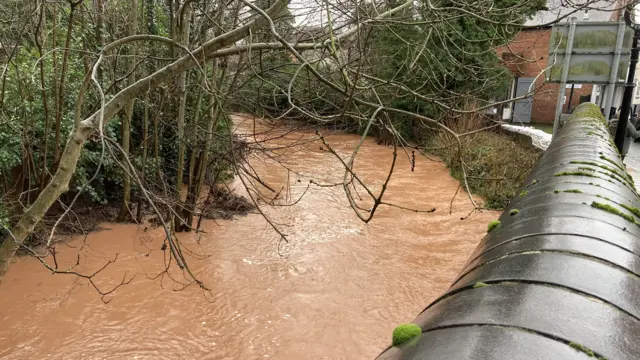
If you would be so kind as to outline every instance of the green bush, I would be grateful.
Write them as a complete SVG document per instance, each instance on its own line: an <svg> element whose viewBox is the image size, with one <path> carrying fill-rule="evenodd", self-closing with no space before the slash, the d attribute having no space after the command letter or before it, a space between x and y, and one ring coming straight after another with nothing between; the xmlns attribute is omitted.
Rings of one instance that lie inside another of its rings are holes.
<svg viewBox="0 0 640 360"><path fill-rule="evenodd" d="M487 130L470 136L462 137L462 159L466 165L465 169L469 186L471 192L482 197L485 201L485 207L491 209L501 209L507 206L510 199L514 197L540 156L541 151L512 134L501 131L491 131ZM460 154L454 138L445 133L441 133L433 137L427 148L436 148L433 152L441 158L450 170L453 177L461 181L463 176L460 163ZM462 133L467 130L459 130L459 125L451 125L455 132ZM479 124L476 128L481 128L483 124Z"/></svg>

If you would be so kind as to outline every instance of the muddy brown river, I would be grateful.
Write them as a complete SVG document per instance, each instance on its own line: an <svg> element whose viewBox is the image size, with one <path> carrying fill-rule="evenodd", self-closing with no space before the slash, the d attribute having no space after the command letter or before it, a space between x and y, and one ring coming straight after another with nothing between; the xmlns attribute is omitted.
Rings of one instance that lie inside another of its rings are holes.
<svg viewBox="0 0 640 360"><path fill-rule="evenodd" d="M295 206L262 207L290 241L284 244L259 213L230 220L204 221L205 233L180 234L185 247L196 254L187 257L196 276L212 291L208 293L195 286L184 288L166 276L156 278L163 268L162 229L128 224L103 224L102 230L57 246L60 268L71 267L79 256L80 265L75 269L89 274L117 255L117 261L95 277L95 284L105 291L134 274L136 278L104 299L111 300L107 305L85 279L67 275L51 275L35 258L21 257L14 262L0 285L0 358L5 360L22 359L372 359L390 343L392 330L397 324L409 321L448 287L486 230L487 223L498 216L493 212L478 213L461 222L473 207L463 191L451 202L458 185L442 163L418 156L412 173L408 155L401 151L384 200L402 207L421 209L437 208L435 213L418 213L381 205L369 225L359 220L349 205L342 186L312 186ZM300 145L266 152L255 151L250 162L265 183L280 193L279 204L291 203L303 194L310 180L326 185L343 182L344 168L334 155L322 149L313 131L278 132L248 138L270 148L296 142ZM376 145L373 139L366 139L355 162L355 171L376 194L380 191L392 160L392 148ZM326 141L342 156L347 157L360 140L356 134L327 134ZM252 119L236 117L236 123L244 133L252 127ZM368 208L372 205L360 187L361 207ZM273 197L270 191L258 186L259 192ZM170 272L178 279L184 279L175 269ZM231 186L240 188L237 178Z"/></svg>

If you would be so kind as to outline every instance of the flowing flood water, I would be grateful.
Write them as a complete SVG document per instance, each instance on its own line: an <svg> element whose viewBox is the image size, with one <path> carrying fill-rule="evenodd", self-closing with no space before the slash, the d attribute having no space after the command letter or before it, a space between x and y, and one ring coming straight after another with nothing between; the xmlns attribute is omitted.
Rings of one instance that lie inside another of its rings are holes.
<svg viewBox="0 0 640 360"><path fill-rule="evenodd" d="M451 202L458 185L443 164L418 156L412 173L408 155L399 151L396 167L383 201L409 208L438 210L433 213L418 213L382 205L368 225L358 219L347 200L342 186L310 186L300 201L292 206L262 207L290 241L281 244L278 236L259 213L228 220L204 221L205 233L181 233L184 247L204 257L188 256L190 267L210 290L208 294L193 284L185 289L167 277L153 278L163 270L162 229L128 224L104 224L102 230L57 246L59 267L70 267L79 259L78 271L91 274L117 255L117 260L94 278L97 287L106 290L135 274L133 281L105 298L111 301L106 305L87 280L70 275L51 275L35 258L19 257L0 284L0 359L372 359L389 344L393 328L400 323L411 321L427 304L445 291L485 232L487 223L498 216L492 212L477 213L462 221L473 207L462 189ZM344 166L318 140L309 142L315 135L313 131L282 132L281 137L262 143L266 148L296 142L300 145L273 151L268 156L258 151L252 153L251 166L264 182L280 194L280 204L295 202L304 192L311 180L325 185L343 182ZM355 172L377 194L381 189L392 161L393 148L376 145L373 139L365 139L355 163ZM356 134L327 134L326 141L343 157L349 155L360 139ZM252 127L252 119L236 117L236 124L246 131ZM360 187L361 205L367 209L372 203ZM248 142L274 137L275 133L246 138ZM269 197L275 195L261 186L258 190ZM171 274L181 278L175 269Z"/></svg>

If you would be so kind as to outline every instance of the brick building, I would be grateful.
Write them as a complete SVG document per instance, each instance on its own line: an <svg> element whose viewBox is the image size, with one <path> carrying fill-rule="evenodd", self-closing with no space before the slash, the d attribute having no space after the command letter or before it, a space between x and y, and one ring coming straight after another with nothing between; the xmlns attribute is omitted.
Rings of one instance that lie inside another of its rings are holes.
<svg viewBox="0 0 640 360"><path fill-rule="evenodd" d="M552 30L550 25L543 25L575 10L571 8L564 8L558 0L550 0L548 4L549 10L540 12L525 24L532 27L523 29L510 44L497 49L497 55L514 75L510 97L522 96L528 92L531 84L535 80L534 88L536 92L532 98L517 101L511 106L510 117L513 122L534 123L553 123L559 88L559 84L551 83L545 83L545 75L542 71L549 65L549 43ZM600 86L589 84L576 84L571 95L571 84L565 90L565 102L562 113L566 113L582 102L588 101L600 104L601 91ZM572 16L577 16L579 21L618 21L621 4L610 1L602 1L601 7L589 10L587 14L583 11L576 12Z"/></svg>

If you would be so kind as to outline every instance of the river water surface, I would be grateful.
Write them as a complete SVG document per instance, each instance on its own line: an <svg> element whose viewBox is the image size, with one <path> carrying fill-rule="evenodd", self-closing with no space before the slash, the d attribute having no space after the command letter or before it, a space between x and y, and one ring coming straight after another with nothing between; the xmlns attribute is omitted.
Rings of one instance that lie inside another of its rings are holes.
<svg viewBox="0 0 640 360"><path fill-rule="evenodd" d="M128 224L103 224L103 230L58 246L60 268L68 267L80 260L79 272L90 273L118 255L117 260L94 278L97 285L104 291L135 274L133 281L106 297L107 305L85 279L69 275L51 275L35 258L19 257L0 284L0 359L372 359L389 344L392 330L399 323L408 322L448 287L486 230L486 224L498 214L486 211L460 221L473 208L463 190L451 201L458 186L442 163L418 156L412 173L408 155L401 151L384 200L400 206L418 209L437 208L435 213L418 213L381 205L369 225L359 220L347 201L342 186L311 186L295 206L264 207L265 211L288 238L290 243L283 243L259 213L226 221L204 221L206 233L181 235L185 247L206 257L188 256L192 270L212 292L206 293L194 285L179 291L180 285L166 277L153 279L163 269L162 229ZM295 202L311 181L326 185L342 182L344 168L319 140L313 141L314 131L279 131L246 138L249 142L275 138L260 144L271 148L294 142L300 145L267 152L254 151L250 165L266 184L279 193L280 204ZM377 146L371 138L365 140L355 163L355 172L377 194L381 189L392 160L392 147ZM356 134L326 134L326 140L338 154L347 157L360 140ZM253 126L250 118L236 117L236 123L245 134ZM358 189L364 209L371 206L363 188ZM271 191L259 187L259 192L273 197Z"/></svg>

